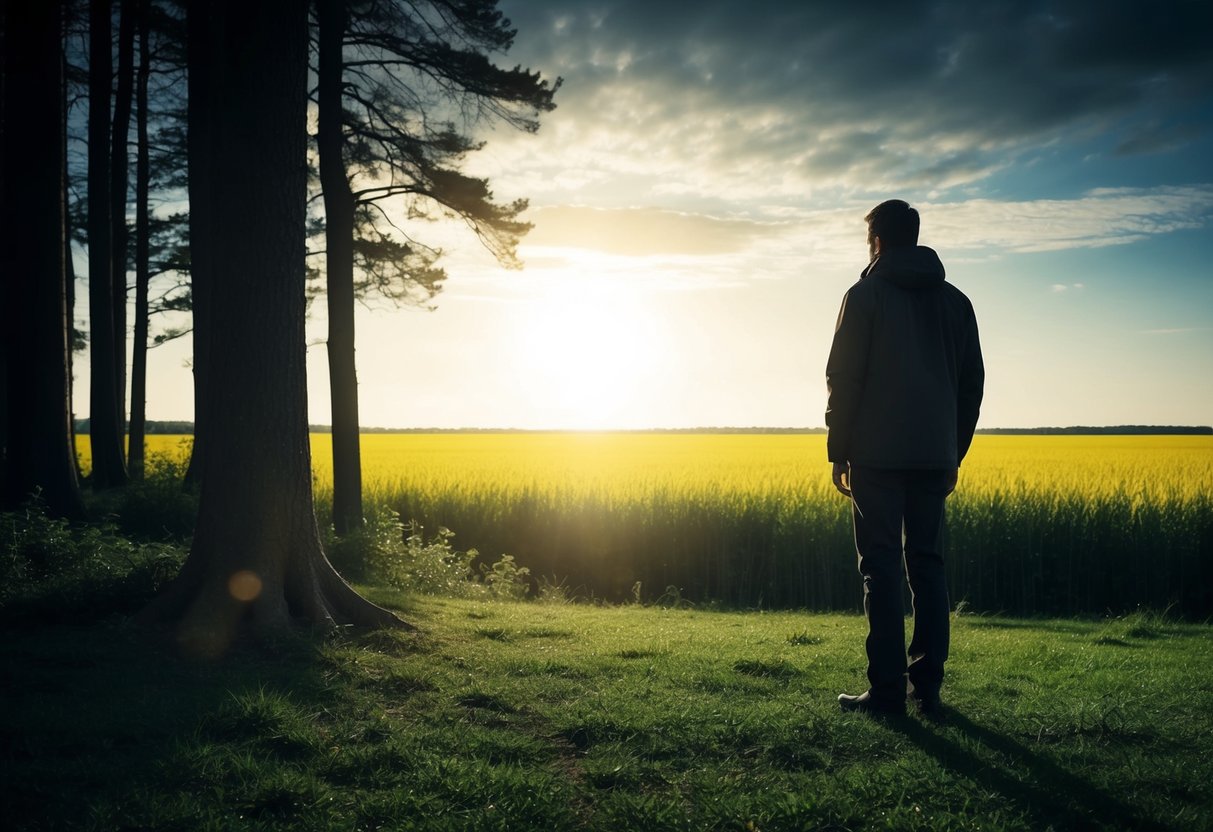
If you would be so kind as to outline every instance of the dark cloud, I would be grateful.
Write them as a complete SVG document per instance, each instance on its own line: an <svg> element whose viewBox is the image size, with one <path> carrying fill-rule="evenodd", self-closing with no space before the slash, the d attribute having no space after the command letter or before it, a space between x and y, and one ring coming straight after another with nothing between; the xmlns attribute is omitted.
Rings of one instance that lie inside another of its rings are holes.
<svg viewBox="0 0 1213 832"><path fill-rule="evenodd" d="M521 32L512 58L567 80L558 102L568 118L588 123L606 118L611 129L634 134L637 140L687 142L697 129L712 139L694 146L703 164L724 165L774 160L817 181L883 172L894 180L910 182L927 175L958 182L983 176L1030 146L1076 130L1089 139L1109 130L1119 133L1119 153L1176 149L1206 132L1213 120L1213 4L1202 2L916 2L681 2L565 0L507 0L502 7ZM1134 121L1168 122L1186 113L1184 132L1136 134Z"/></svg>
<svg viewBox="0 0 1213 832"><path fill-rule="evenodd" d="M1130 156L1140 154L1163 153L1180 149L1190 141L1198 137L1200 131L1190 124L1162 125L1155 123L1147 123L1141 125L1118 144L1114 151L1118 156Z"/></svg>

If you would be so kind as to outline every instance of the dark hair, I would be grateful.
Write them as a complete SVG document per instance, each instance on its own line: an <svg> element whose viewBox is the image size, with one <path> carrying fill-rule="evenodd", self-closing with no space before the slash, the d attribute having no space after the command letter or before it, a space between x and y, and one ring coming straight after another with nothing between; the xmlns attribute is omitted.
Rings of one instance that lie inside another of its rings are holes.
<svg viewBox="0 0 1213 832"><path fill-rule="evenodd" d="M919 213L904 200L894 199L880 203L865 216L868 227L868 241L871 246L875 237L879 237L884 249L896 247L917 245L920 223Z"/></svg>

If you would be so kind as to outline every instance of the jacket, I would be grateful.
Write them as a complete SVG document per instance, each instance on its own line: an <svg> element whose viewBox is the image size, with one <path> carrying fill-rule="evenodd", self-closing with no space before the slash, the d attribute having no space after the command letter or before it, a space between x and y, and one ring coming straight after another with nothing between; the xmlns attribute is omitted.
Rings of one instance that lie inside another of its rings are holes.
<svg viewBox="0 0 1213 832"><path fill-rule="evenodd" d="M891 248L870 264L844 296L826 368L828 395L826 417L829 461L889 469L956 469L971 445L983 394L984 370L975 315L968 297L946 280L944 266L932 248L920 246Z"/></svg>

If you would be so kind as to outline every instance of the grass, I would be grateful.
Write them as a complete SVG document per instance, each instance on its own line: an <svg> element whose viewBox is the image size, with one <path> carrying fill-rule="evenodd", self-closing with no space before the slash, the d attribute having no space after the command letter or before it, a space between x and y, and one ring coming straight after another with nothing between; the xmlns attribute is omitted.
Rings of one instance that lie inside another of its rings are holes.
<svg viewBox="0 0 1213 832"><path fill-rule="evenodd" d="M285 642L273 650L244 648L217 665L184 662L115 619L7 629L0 640L0 768L7 829L644 829L648 830L937 829L1208 829L1213 827L1213 629L1149 613L1102 621L957 616L945 698L952 708L940 724L915 717L883 721L838 712L835 694L862 689L864 620L858 616L409 598L392 590L366 589L376 601L401 608L421 634L378 632Z"/></svg>

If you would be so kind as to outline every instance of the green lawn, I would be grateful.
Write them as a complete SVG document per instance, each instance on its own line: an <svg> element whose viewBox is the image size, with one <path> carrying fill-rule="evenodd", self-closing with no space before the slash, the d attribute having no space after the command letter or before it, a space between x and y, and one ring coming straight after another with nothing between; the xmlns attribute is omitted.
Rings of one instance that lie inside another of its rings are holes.
<svg viewBox="0 0 1213 832"><path fill-rule="evenodd" d="M863 689L862 617L798 613L734 613L631 607L408 599L372 590L377 601L402 607L421 634L374 633L239 650L214 666L181 660L122 623L7 629L0 640L2 796L6 828L165 829L924 829L1213 829L1213 628L1141 616L1107 622L1031 621L965 616L956 619L945 699L951 707L940 724L917 717L882 721L838 712L836 694Z"/></svg>

